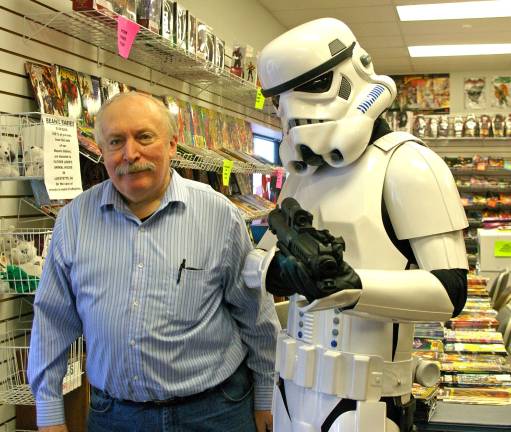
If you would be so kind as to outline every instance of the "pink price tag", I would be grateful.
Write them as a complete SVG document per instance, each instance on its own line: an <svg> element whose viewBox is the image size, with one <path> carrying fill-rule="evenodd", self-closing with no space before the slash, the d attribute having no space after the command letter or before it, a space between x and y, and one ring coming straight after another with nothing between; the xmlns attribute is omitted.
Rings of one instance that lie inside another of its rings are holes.
<svg viewBox="0 0 511 432"><path fill-rule="evenodd" d="M118 16L117 23L117 37L118 52L120 56L126 59L129 57L130 51L135 38L140 28L138 24L122 16Z"/></svg>
<svg viewBox="0 0 511 432"><path fill-rule="evenodd" d="M277 189L281 189L282 188L283 178L283 170L279 169L277 170L276 187Z"/></svg>

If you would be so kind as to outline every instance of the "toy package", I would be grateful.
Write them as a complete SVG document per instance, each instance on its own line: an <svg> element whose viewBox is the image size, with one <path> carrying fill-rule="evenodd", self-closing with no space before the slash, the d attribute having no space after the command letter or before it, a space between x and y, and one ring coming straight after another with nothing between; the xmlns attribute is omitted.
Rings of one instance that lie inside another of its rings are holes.
<svg viewBox="0 0 511 432"><path fill-rule="evenodd" d="M212 29L208 25L201 21L197 20L196 31L197 31L196 38L196 42L197 56L202 59L214 64L215 60L215 37L213 34Z"/></svg>
<svg viewBox="0 0 511 432"><path fill-rule="evenodd" d="M175 2L171 0L162 0L161 25L161 35L164 39L168 39L171 43L175 43L175 18L174 14L175 10Z"/></svg>
<svg viewBox="0 0 511 432"><path fill-rule="evenodd" d="M137 22L141 25L147 28L151 31L155 33L160 34L160 29L162 9L162 0L138 0L137 15Z"/></svg>
<svg viewBox="0 0 511 432"><path fill-rule="evenodd" d="M186 25L187 31L186 29L187 37L187 48L188 52L192 54L196 54L196 43L197 21L195 16L190 13L188 10L186 13L187 20L186 18L187 27Z"/></svg>
<svg viewBox="0 0 511 432"><path fill-rule="evenodd" d="M224 69L225 61L225 42L221 39L219 37L215 37L215 65L218 69L222 70Z"/></svg>
<svg viewBox="0 0 511 432"><path fill-rule="evenodd" d="M177 47L186 50L187 48L187 12L178 2L174 3L175 35L175 42Z"/></svg>

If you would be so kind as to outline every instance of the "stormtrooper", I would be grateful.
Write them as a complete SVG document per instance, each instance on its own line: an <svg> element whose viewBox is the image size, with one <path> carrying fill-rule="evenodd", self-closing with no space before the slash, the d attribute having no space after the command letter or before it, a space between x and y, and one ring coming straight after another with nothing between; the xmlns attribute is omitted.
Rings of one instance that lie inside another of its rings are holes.
<svg viewBox="0 0 511 432"><path fill-rule="evenodd" d="M468 266L462 232L467 222L452 175L442 159L411 134L391 131L381 116L396 97L396 86L390 77L375 74L370 55L362 49L347 25L335 19L323 18L298 26L269 43L261 52L258 68L264 96L272 98L284 132L279 154L289 174L280 197L280 207L270 217L271 228L245 262L244 275L248 287L290 297L287 327L278 338L273 406L274 430L278 432L410 432L413 428L414 401L411 392L413 382L432 386L440 376L436 364L412 359L413 323L423 321L446 321L460 312L466 300Z"/></svg>

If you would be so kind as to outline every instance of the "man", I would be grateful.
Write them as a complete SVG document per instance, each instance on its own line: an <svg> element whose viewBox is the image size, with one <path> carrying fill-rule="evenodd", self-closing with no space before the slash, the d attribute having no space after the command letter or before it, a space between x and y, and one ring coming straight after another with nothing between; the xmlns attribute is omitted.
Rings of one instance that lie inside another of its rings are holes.
<svg viewBox="0 0 511 432"><path fill-rule="evenodd" d="M39 431L66 432L61 386L66 369L66 349L83 331L87 344L87 375L92 386L89 425L90 432L139 431L264 431L271 428L270 412L274 355L278 322L271 297L246 288L240 277L244 258L252 248L242 218L226 198L205 185L184 179L170 169L170 161L177 151L168 111L161 102L148 95L133 92L119 94L103 105L96 119L96 139L101 148L110 179L86 191L62 209L56 222L49 253L34 305L35 314L30 351L28 375L36 400Z"/></svg>

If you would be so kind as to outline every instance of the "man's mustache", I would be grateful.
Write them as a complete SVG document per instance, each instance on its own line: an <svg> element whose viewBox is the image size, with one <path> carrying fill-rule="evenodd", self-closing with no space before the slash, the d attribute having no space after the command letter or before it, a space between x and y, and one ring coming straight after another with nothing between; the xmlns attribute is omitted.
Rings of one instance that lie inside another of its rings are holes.
<svg viewBox="0 0 511 432"><path fill-rule="evenodd" d="M126 165L122 165L118 166L115 170L115 175L119 176L146 171L156 171L156 165L151 162L145 162L143 163L135 163Z"/></svg>

